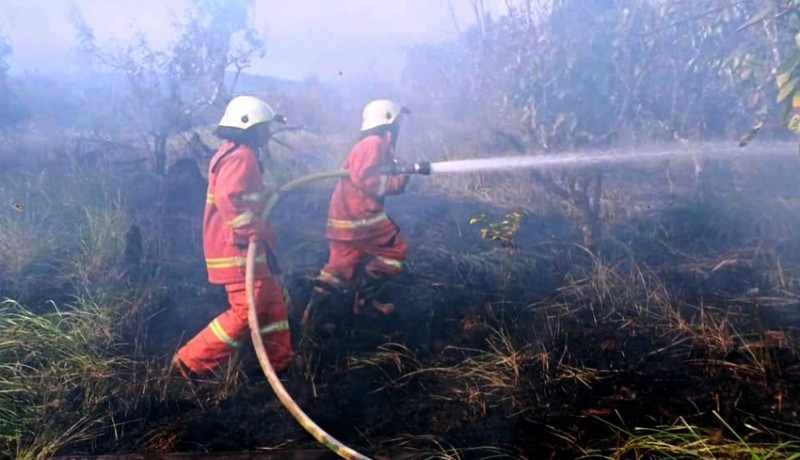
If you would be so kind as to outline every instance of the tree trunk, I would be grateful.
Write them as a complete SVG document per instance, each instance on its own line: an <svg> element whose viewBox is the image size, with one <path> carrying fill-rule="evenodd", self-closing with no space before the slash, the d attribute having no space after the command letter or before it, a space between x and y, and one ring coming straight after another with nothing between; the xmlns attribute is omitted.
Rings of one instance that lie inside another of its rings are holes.
<svg viewBox="0 0 800 460"><path fill-rule="evenodd" d="M154 172L159 175L163 176L166 172L166 151L167 137L163 135L155 135L154 140Z"/></svg>

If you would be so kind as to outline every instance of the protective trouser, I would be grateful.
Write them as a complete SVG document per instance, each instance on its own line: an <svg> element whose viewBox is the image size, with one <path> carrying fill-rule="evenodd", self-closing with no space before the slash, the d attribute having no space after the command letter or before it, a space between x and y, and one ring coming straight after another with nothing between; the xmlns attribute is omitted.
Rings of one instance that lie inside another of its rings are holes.
<svg viewBox="0 0 800 460"><path fill-rule="evenodd" d="M225 285L230 305L229 309L218 316L177 352L177 356L190 370L198 374L203 374L214 369L249 337L250 332L248 322L248 307L244 282ZM285 369L290 365L292 357L288 317L281 288L274 277L254 281L257 314L262 335L270 361L276 372Z"/></svg>
<svg viewBox="0 0 800 460"><path fill-rule="evenodd" d="M390 236L356 241L341 241L331 240L329 260L319 275L318 280L338 287L350 286L354 284L359 268L363 266L368 257L372 256L364 268L366 273L389 279L398 275L402 270L407 251L407 244L398 233L394 233Z"/></svg>
<svg viewBox="0 0 800 460"><path fill-rule="evenodd" d="M402 270L407 251L407 244L396 232L388 236L356 241L330 241L330 259L315 281L315 288L307 312L313 311L317 306L326 302L339 291L355 286L361 303L368 305L382 292L384 283L399 274ZM356 283L356 277L363 266L365 275Z"/></svg>

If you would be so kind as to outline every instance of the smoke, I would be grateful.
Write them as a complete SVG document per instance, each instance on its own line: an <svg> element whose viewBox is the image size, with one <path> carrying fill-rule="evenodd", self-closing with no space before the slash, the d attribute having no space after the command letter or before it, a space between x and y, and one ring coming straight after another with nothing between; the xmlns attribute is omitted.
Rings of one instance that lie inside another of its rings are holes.
<svg viewBox="0 0 800 460"><path fill-rule="evenodd" d="M285 8L267 0L256 0L253 15L253 27L267 39L267 53L264 58L253 62L249 72L297 80L316 74L323 81L335 82L345 77L363 77L377 74L396 81L400 79L406 48L413 44L454 39L458 32L476 21L469 1L413 0L402 2L378 3L362 0L333 4L320 0L300 0L292 3L292 8ZM4 2L0 28L10 35L16 50L12 63L13 72L79 72L84 67L75 54L75 31L70 19L71 9L76 8L94 28L100 42L104 44L115 43L124 45L141 32L153 47L165 47L176 37L175 22L193 2L186 0L123 2L119 1L77 0L70 2L48 0L32 3L21 0L9 0ZM501 11L502 1L486 1L486 12Z"/></svg>
<svg viewBox="0 0 800 460"><path fill-rule="evenodd" d="M690 149L646 150L606 152L593 152L550 154L545 155L471 159L436 162L431 163L431 172L436 174L529 169L544 169L565 168L595 165L644 162L671 158L688 157L717 157L722 156L732 159L743 155L751 157L766 155L793 155L797 154L783 145L773 146L756 144L747 148L737 148L733 145L729 148L694 146Z"/></svg>

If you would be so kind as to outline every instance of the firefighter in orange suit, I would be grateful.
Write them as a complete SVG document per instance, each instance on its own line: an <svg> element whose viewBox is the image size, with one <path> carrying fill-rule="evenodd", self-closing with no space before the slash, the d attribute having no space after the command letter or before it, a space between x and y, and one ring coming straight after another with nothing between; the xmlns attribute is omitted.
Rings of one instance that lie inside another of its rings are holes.
<svg viewBox="0 0 800 460"><path fill-rule="evenodd" d="M203 225L203 245L209 282L224 285L227 292L230 308L218 316L176 353L172 361L173 368L177 368L185 378L208 375L249 336L248 307L245 290L245 266L248 243L252 241L259 242L255 270L255 292L256 306L261 332L271 362L276 371L286 369L292 358L287 312L281 289L274 275L277 270L272 249L275 244L275 237L270 227L259 218L267 200L262 177L263 171L257 155L258 150L270 139L270 124L286 121L263 101L253 96L238 96L230 101L214 134L225 141L212 158L209 165L208 190Z"/></svg>
<svg viewBox="0 0 800 460"><path fill-rule="evenodd" d="M394 155L401 118L409 111L390 100L375 100L365 106L362 116L361 139L352 149L343 164L343 168L349 170L349 176L339 180L331 198L326 231L330 249L329 260L315 280L311 297L303 315L302 324L307 327L317 322L314 317L321 311L334 307L341 292L355 286L356 298L354 309L355 314L375 312L385 315L394 311L394 305L382 298L386 282L400 273L406 256L407 244L399 235L399 229L384 211L384 197L403 193L409 180L409 176L386 174L397 161Z"/></svg>

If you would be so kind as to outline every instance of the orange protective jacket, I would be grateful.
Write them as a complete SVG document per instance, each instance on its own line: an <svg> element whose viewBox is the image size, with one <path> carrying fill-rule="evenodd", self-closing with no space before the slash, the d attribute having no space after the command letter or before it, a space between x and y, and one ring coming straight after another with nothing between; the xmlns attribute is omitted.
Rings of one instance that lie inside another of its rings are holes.
<svg viewBox="0 0 800 460"><path fill-rule="evenodd" d="M364 138L352 148L342 167L349 170L349 177L340 179L332 195L329 211L326 233L328 239L336 241L360 241L385 236L397 231L397 227L384 211L384 196L402 194L410 178L406 175L388 175L379 173L384 169L393 165L395 161L390 134L371 135Z"/></svg>
<svg viewBox="0 0 800 460"><path fill-rule="evenodd" d="M215 284L240 283L244 281L247 245L252 238L260 242L255 264L255 279L262 279L270 276L266 255L266 244L275 247L275 236L271 228L260 219L267 198L262 178L262 167L251 147L226 142L217 151L209 164L208 187L203 226L203 244L209 281Z"/></svg>

